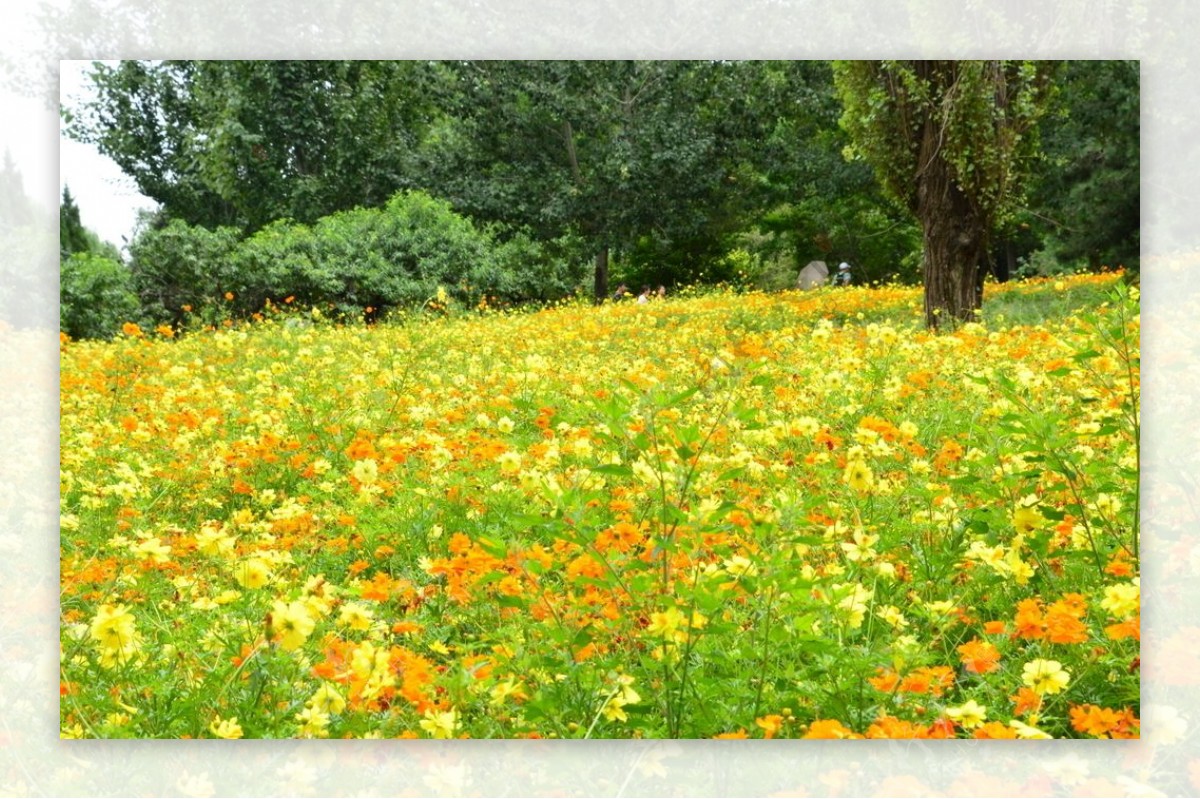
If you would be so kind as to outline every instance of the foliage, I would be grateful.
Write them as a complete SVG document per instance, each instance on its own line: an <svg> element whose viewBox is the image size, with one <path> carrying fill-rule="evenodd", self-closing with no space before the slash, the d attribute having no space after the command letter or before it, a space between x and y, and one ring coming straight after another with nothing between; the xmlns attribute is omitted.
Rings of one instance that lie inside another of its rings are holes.
<svg viewBox="0 0 1200 799"><path fill-rule="evenodd" d="M459 89L448 132L437 151L442 168L433 179L433 190L453 198L456 207L475 217L526 227L538 238L551 238L567 232L586 241L594 252L616 251L626 264L627 278L660 283L689 283L720 259L731 235L744 226L759 174L770 168L759 143L770 131L777 143L785 136L775 130L809 112L804 96L787 91L804 82L790 74L796 69L777 62L595 61L587 62L473 62L454 66ZM606 296L605 254L597 263L596 295ZM794 150L772 149L770 157L782 163Z"/></svg>
<svg viewBox="0 0 1200 799"><path fill-rule="evenodd" d="M1135 263L1138 241L1138 90L1136 65L1129 62L1024 62L620 61L127 61L94 67L95 100L63 111L65 131L110 155L161 208L154 228L175 220L211 230L233 228L240 239L276 226L252 247L258 276L239 276L237 311L243 314L268 295L319 297L344 309L415 300L429 285L378 271L391 255L371 252L367 283L348 279L361 250L343 242L329 256L338 266L316 265L305 237L321 224L331 242L359 229L372 241L378 233L355 209L380 209L399 191L419 190L446 202L494 240L492 249L505 265L477 262L477 274L438 272L469 303L473 284L512 302L559 297L577 290L584 261L592 259L592 295L606 298L610 280L677 288L694 282L738 281L773 288L793 286L798 270L811 259L852 263L857 281L925 282L927 324L972 318L980 303L980 264L989 260L1046 274L1109 262ZM274 247L291 259L288 267L264 261ZM730 253L747 253L747 263L731 269Z"/></svg>
<svg viewBox="0 0 1200 799"><path fill-rule="evenodd" d="M71 254L60 263L60 330L75 339L89 338L108 339L120 332L122 324L141 321L141 309L130 270L121 262L87 251Z"/></svg>
<svg viewBox="0 0 1200 799"><path fill-rule="evenodd" d="M61 729L64 737L355 737L496 738L827 737L1126 738L1140 735L1138 486L1139 376L1137 295L1109 274L996 286L990 297L1059 305L1030 328L992 317L937 336L919 329L919 292L892 286L767 294L720 292L592 308L577 303L525 313L430 316L401 325L338 326L280 311L256 323L187 335L128 327L115 342L66 342L61 351Z"/></svg>
<svg viewBox="0 0 1200 799"><path fill-rule="evenodd" d="M1008 220L1019 206L1031 159L1037 150L1036 123L1045 110L1049 88L1049 70L1034 62L970 61L860 61L835 63L835 80L845 108L840 121L854 139L851 152L872 164L884 190L918 219L922 227L927 326L936 329L942 316L953 322L972 320L980 304L978 269L988 253L989 240L995 228Z"/></svg>
<svg viewBox="0 0 1200 799"><path fill-rule="evenodd" d="M465 307L532 300L552 300L574 293L580 281L580 266L569 241L537 242L521 231L479 230L468 219L453 212L448 203L419 192L399 192L382 208L358 208L322 217L310 226L289 220L273 222L244 240L231 228L208 229L190 226L177 220L139 236L132 249L135 285L152 319L178 323L191 313L209 324L230 317L247 318L275 302L318 308L350 318L376 318L389 309L416 308L443 292Z"/></svg>
<svg viewBox="0 0 1200 799"><path fill-rule="evenodd" d="M1039 215L1031 220L1042 228L1047 250L1064 262L1084 260L1090 269L1123 267L1133 273L1138 270L1140 248L1140 94L1138 62L1131 61L1071 61L1064 64L1058 84L1056 112L1049 114L1040 127L1047 163L1041 171L1030 202Z"/></svg>
<svg viewBox="0 0 1200 799"><path fill-rule="evenodd" d="M199 309L221 298L236 279L231 259L240 238L235 228L223 227L212 230L202 227L189 225L181 220L173 220L162 227L147 229L130 244L130 254L134 288L141 301L144 312L151 319L162 321L182 319L186 306Z"/></svg>
<svg viewBox="0 0 1200 799"><path fill-rule="evenodd" d="M97 63L92 74L97 96L84 107L67 112L65 130L76 139L93 143L133 178L142 193L162 204L165 217L211 228L231 225L251 233L275 219L292 218L306 223L340 210L381 204L399 189L414 185L418 145L432 117L427 99L435 68L426 61L230 61L123 61L114 66Z"/></svg>

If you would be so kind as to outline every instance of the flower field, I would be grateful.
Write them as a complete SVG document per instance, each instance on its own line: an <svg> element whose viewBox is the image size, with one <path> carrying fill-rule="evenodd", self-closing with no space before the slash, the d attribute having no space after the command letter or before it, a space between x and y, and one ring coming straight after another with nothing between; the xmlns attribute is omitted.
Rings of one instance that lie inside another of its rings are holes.
<svg viewBox="0 0 1200 799"><path fill-rule="evenodd" d="M64 737L781 738L1126 738L1139 736L1138 295L1111 275L987 287L989 303L1038 304L1054 312L1034 325L994 317L939 336L917 328L918 288L850 288L770 295L721 293L595 307L573 304L525 313L438 311L374 326L330 324L307 313L268 313L258 322L190 332L128 328L114 342L63 342L61 353L61 733Z"/></svg>

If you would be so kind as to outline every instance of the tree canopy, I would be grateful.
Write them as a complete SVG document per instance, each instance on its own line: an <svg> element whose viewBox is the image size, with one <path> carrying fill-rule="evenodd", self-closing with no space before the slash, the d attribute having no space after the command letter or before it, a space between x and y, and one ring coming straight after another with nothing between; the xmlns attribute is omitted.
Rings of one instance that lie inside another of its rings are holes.
<svg viewBox="0 0 1200 799"><path fill-rule="evenodd" d="M399 192L418 190L447 202L498 243L518 240L539 249L534 261L558 276L580 272L547 265L556 258L588 265L589 285L575 287L603 299L612 280L669 285L734 279L771 289L794 285L799 268L812 259L849 260L858 280L920 280L927 288L927 320L973 318L991 246L1003 241L1024 270L1135 266L1138 243L1138 92L1136 63L1117 62L935 61L125 61L93 68L94 99L63 112L67 133L109 155L160 208L152 229L173 221L208 230L226 229L245 239L285 219L304 226L352 208L381 208Z"/></svg>
<svg viewBox="0 0 1200 799"><path fill-rule="evenodd" d="M979 272L994 230L1016 212L1024 198L1024 184L1037 151L1036 123L1045 112L1050 85L1048 66L1032 62L980 61L848 61L835 63L835 79L845 109L840 120L853 139L853 152L871 163L885 191L918 218L923 230L923 275L926 321L933 328L943 319L971 321L981 304Z"/></svg>

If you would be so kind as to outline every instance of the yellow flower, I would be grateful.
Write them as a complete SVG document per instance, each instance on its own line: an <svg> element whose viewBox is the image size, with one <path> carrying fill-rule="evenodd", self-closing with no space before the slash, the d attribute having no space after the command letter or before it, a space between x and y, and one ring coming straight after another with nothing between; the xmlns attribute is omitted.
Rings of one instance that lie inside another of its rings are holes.
<svg viewBox="0 0 1200 799"><path fill-rule="evenodd" d="M980 726L987 720L987 708L980 705L973 699L957 707L950 707L945 710L947 717L961 725L965 729L973 729Z"/></svg>
<svg viewBox="0 0 1200 799"><path fill-rule="evenodd" d="M328 734L327 730L330 720L329 714L320 708L311 705L306 707L297 714L295 718L301 725L298 732L301 737L312 738L324 737Z"/></svg>
<svg viewBox="0 0 1200 799"><path fill-rule="evenodd" d="M271 571L266 561L256 557L247 559L238 564L234 571L234 578L242 587L250 589L257 589L263 587L270 581Z"/></svg>
<svg viewBox="0 0 1200 799"><path fill-rule="evenodd" d="M369 608L357 603L347 603L342 609L339 619L340 622L348 626L352 629L362 631L368 630L373 620L373 615Z"/></svg>
<svg viewBox="0 0 1200 799"><path fill-rule="evenodd" d="M163 563L167 562L171 547L162 544L160 537L154 537L145 540L132 547L132 551L137 555L144 558L152 560L156 563Z"/></svg>
<svg viewBox="0 0 1200 799"><path fill-rule="evenodd" d="M229 535L216 523L205 523L196 537L197 548L204 554L214 556L227 555L233 551L236 541L235 537Z"/></svg>
<svg viewBox="0 0 1200 799"><path fill-rule="evenodd" d="M603 709L603 714L608 721L628 721L628 716L624 709L626 705L635 704L641 701L641 697L632 687L634 677L627 675L620 675L617 679L618 687L607 700Z"/></svg>
<svg viewBox="0 0 1200 799"><path fill-rule="evenodd" d="M853 534L853 542L841 542L840 546L845 552L847 559L851 561L869 560L877 555L876 551L872 547L878 540L879 536L866 533L862 528L856 528Z"/></svg>
<svg viewBox="0 0 1200 799"><path fill-rule="evenodd" d="M1105 588L1104 597L1099 604L1115 618L1125 619L1131 618L1140 612L1140 578L1134 578L1131 582L1112 585Z"/></svg>
<svg viewBox="0 0 1200 799"><path fill-rule="evenodd" d="M342 712L346 706L346 701L334 684L325 682L308 701L308 706L330 715Z"/></svg>
<svg viewBox="0 0 1200 799"><path fill-rule="evenodd" d="M1021 500L1012 515L1011 519L1014 529L1021 535L1027 535L1045 522L1044 518L1037 509L1038 498L1034 495L1030 495Z"/></svg>
<svg viewBox="0 0 1200 799"><path fill-rule="evenodd" d="M685 623L685 616L676 608L670 608L666 611L650 613L650 623L646 629L649 635L674 639L679 632L679 637L683 637L679 628Z"/></svg>
<svg viewBox="0 0 1200 799"><path fill-rule="evenodd" d="M727 574L732 577L754 577L758 572L757 568L747 557L740 555L734 555L723 562L724 569Z"/></svg>
<svg viewBox="0 0 1200 799"><path fill-rule="evenodd" d="M243 737L243 730L237 721L236 717L232 717L228 719L222 719L218 716L209 726L209 730L214 736L224 739L239 739Z"/></svg>
<svg viewBox="0 0 1200 799"><path fill-rule="evenodd" d="M101 663L106 667L125 663L137 652L140 641L136 631L136 620L124 604L116 605L105 604L100 607L90 627L90 636L97 644L101 650Z"/></svg>
<svg viewBox="0 0 1200 799"><path fill-rule="evenodd" d="M1052 739L1052 736L1037 728L1014 719L1009 722L1009 726L1017 732L1019 738L1023 739L1042 740Z"/></svg>
<svg viewBox="0 0 1200 799"><path fill-rule="evenodd" d="M277 600L273 604L271 623L272 629L278 638L281 648L288 652L297 649L305 642L315 626L315 621L309 613L307 605L301 601L293 601L289 603Z"/></svg>
<svg viewBox="0 0 1200 799"><path fill-rule="evenodd" d="M874 477L873 472L867 464L860 460L851 460L847 464L843 477L845 483L858 492L868 492L874 484Z"/></svg>
<svg viewBox="0 0 1200 799"><path fill-rule="evenodd" d="M436 739L448 739L452 737L458 724L456 709L451 708L447 711L440 711L432 709L425 711L423 719L419 723L420 727Z"/></svg>
<svg viewBox="0 0 1200 799"><path fill-rule="evenodd" d="M360 483L364 485L373 485L378 479L378 463L373 459L368 458L356 461L352 471L353 477Z"/></svg>
<svg viewBox="0 0 1200 799"><path fill-rule="evenodd" d="M850 627L856 629L862 626L868 603L873 599L873 591L859 584L839 584L832 586L835 593L844 595L837 603L837 607L847 614L847 622Z"/></svg>
<svg viewBox="0 0 1200 799"><path fill-rule="evenodd" d="M1024 664L1022 679L1024 684L1040 695L1058 693L1065 689L1070 680L1070 673L1062 667L1061 663L1057 661L1038 658Z"/></svg>

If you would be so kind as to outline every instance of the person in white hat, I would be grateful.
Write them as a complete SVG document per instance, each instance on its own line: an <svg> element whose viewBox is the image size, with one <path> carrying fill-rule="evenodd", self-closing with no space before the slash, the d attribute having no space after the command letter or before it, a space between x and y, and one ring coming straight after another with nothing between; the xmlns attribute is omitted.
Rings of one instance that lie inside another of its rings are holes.
<svg viewBox="0 0 1200 799"><path fill-rule="evenodd" d="M851 281L851 266L846 262L839 263L837 274L835 280L838 285L849 285Z"/></svg>

